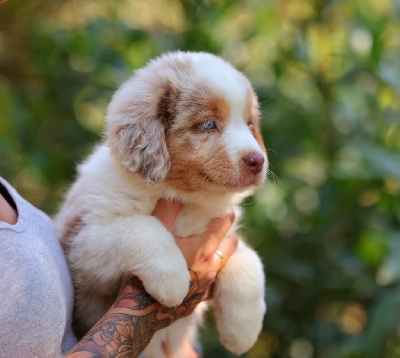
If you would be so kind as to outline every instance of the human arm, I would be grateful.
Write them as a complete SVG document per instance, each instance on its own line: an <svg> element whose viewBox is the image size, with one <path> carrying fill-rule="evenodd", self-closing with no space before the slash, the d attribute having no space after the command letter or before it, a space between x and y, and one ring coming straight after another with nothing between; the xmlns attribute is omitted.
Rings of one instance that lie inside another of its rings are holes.
<svg viewBox="0 0 400 358"><path fill-rule="evenodd" d="M179 318L189 315L200 301L209 297L211 288L221 264L221 259L213 253L218 249L226 256L230 256L236 248L238 239L232 236L221 242L233 222L233 216L214 219L205 233L185 239L177 239L177 243L183 253L190 268L191 284L189 292L182 304L177 307L168 308L155 301L144 289L140 281L136 278L131 278L126 281L113 305L103 317L73 349L67 356L68 358L95 357L137 357L144 349L158 330L167 326ZM154 215L160 219L171 233L173 225L180 208L179 204L162 202L157 205Z"/></svg>
<svg viewBox="0 0 400 358"><path fill-rule="evenodd" d="M2 221L8 223L12 225L16 224L18 217L17 213L14 209L0 193L0 221Z"/></svg>

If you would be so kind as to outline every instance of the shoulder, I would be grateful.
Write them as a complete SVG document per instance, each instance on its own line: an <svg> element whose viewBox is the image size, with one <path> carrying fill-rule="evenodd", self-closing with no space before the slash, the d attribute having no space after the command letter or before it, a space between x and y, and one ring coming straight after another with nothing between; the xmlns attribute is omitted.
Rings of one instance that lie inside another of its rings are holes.
<svg viewBox="0 0 400 358"><path fill-rule="evenodd" d="M8 204L8 209L13 209L16 214L16 222L10 225L9 221L0 220L0 230L4 229L19 232L25 230L26 226L37 226L40 231L48 233L50 235L55 235L53 224L50 218L43 212L31 204L23 198L11 184L7 182L4 178L0 177L0 200L5 198L6 204L2 204L4 205Z"/></svg>

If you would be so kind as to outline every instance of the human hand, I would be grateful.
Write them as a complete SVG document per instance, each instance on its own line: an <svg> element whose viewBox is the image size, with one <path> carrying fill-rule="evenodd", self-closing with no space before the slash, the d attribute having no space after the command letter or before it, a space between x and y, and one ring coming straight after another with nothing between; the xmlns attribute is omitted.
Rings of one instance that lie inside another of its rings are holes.
<svg viewBox="0 0 400 358"><path fill-rule="evenodd" d="M237 235L234 233L227 234L234 220L234 213L225 217L220 217L212 219L208 225L207 230L203 233L184 238L175 237L177 245L181 250L187 262L191 275L192 283L191 288L187 297L183 303L187 300L192 290L197 290L196 296L200 294L200 290L204 291L204 295L202 299L210 298L212 294L212 286L219 270L228 258L233 254L237 247L238 243ZM180 202L159 200L153 213L165 226L172 234L175 221L182 206ZM216 254L217 250L220 255Z"/></svg>

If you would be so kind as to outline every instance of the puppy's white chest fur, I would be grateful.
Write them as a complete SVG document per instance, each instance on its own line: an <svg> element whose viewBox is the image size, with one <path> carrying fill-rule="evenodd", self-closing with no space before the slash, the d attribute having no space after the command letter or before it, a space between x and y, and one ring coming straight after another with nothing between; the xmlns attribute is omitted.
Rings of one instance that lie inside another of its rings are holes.
<svg viewBox="0 0 400 358"><path fill-rule="evenodd" d="M205 231L206 228L209 221L212 217L210 214L212 210L208 211L204 208L191 204L189 204L181 210L176 220L174 229L174 233L179 237L187 237L191 235L198 234Z"/></svg>
<svg viewBox="0 0 400 358"><path fill-rule="evenodd" d="M187 237L194 234L200 233L205 231L206 226L208 222L209 216L207 212L203 209L199 207L195 207L194 205L189 205L182 209L177 218L175 223L174 232L178 237Z"/></svg>
<svg viewBox="0 0 400 358"><path fill-rule="evenodd" d="M205 231L210 220L213 218L227 215L234 212L236 213L236 219L238 220L240 215L240 211L237 206L242 199L242 195L234 194L227 194L218 196L214 194L212 195L202 194L204 195L189 195L186 198L186 203L179 213L174 226L174 233L179 237L186 237L192 235L201 233ZM182 200L182 196L178 196L177 199Z"/></svg>

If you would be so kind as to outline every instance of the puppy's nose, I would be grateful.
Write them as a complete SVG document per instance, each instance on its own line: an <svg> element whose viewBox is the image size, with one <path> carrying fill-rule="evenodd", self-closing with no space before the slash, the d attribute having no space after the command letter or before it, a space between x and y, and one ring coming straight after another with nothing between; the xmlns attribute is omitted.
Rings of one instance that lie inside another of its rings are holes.
<svg viewBox="0 0 400 358"><path fill-rule="evenodd" d="M247 154L242 158L245 163L253 174L258 174L262 169L265 160L264 159L263 155L258 153L250 153L248 154Z"/></svg>

